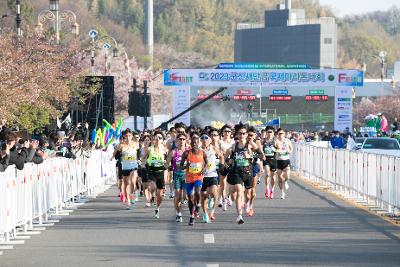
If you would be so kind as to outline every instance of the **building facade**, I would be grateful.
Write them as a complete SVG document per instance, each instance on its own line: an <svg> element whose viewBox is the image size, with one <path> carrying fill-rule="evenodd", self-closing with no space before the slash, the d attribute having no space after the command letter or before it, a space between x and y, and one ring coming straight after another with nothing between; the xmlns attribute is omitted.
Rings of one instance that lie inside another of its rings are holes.
<svg viewBox="0 0 400 267"><path fill-rule="evenodd" d="M305 11L301 9L290 9L290 1L286 1L286 5L278 5L276 10L271 10L265 11L265 24L238 24L235 36L235 62L255 62L285 64L307 64L314 68L335 68L337 57L337 26L334 18L327 17L316 19L306 19Z"/></svg>

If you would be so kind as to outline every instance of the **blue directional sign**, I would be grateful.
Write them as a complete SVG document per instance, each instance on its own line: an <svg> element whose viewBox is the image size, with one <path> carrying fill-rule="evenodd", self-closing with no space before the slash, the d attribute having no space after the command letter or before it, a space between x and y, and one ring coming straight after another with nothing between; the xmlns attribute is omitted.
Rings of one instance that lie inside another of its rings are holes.
<svg viewBox="0 0 400 267"><path fill-rule="evenodd" d="M109 45L111 44L105 43L103 44L103 48L108 50L109 49L113 46Z"/></svg>
<svg viewBox="0 0 400 267"><path fill-rule="evenodd" d="M288 90L273 90L273 95L288 95Z"/></svg>
<svg viewBox="0 0 400 267"><path fill-rule="evenodd" d="M93 39L94 39L98 36L98 32L96 30L92 29L89 31L89 37Z"/></svg>

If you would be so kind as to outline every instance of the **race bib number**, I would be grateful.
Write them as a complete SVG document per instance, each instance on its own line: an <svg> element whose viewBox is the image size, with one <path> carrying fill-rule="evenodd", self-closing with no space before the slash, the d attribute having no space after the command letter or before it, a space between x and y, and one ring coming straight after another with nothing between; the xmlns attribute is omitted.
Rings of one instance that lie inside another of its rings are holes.
<svg viewBox="0 0 400 267"><path fill-rule="evenodd" d="M126 156L121 160L128 161L136 161L136 157L134 156Z"/></svg>
<svg viewBox="0 0 400 267"><path fill-rule="evenodd" d="M202 165L201 163L190 163L189 168L189 173L196 174L197 174L201 173Z"/></svg>
<svg viewBox="0 0 400 267"><path fill-rule="evenodd" d="M208 162L206 169L208 170L212 170L216 169L216 165L215 162L210 162L209 164Z"/></svg>
<svg viewBox="0 0 400 267"><path fill-rule="evenodd" d="M249 166L249 161L241 155L238 155L235 160L237 166L240 167L245 167Z"/></svg>

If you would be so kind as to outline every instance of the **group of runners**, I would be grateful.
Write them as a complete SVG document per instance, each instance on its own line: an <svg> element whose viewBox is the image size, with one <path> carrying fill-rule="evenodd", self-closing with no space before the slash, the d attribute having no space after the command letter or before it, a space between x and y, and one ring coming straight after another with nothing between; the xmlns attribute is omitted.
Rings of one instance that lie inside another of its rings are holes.
<svg viewBox="0 0 400 267"><path fill-rule="evenodd" d="M159 131L138 133L128 129L124 131L119 143L115 148L112 159L116 157L119 176L118 184L120 200L128 210L139 200L139 196L143 196L146 201L145 207L155 206L154 217L159 218L163 199L166 195L166 186L169 185L170 197L174 199L174 204L177 222L183 222L182 208L187 202L190 214L189 225L193 225L202 212L202 222L207 223L216 219L216 211L219 207L223 212L235 202L237 216L236 223L244 224L243 209L249 217L254 215L254 201L256 197L256 187L264 175L266 184L265 197L271 199L275 198L275 186L277 182L283 200L289 188L290 162L290 154L293 150L291 142L285 135L285 131L281 128L276 130L269 126L259 132L255 128L242 124L238 124L233 127L226 125L219 130L209 127L202 129L189 129L183 124L178 123L166 133Z"/></svg>

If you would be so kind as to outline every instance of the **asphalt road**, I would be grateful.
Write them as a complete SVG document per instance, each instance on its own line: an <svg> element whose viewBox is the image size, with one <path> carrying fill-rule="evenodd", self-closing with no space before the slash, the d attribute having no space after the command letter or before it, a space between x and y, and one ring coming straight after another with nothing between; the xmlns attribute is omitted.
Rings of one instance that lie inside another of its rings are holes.
<svg viewBox="0 0 400 267"><path fill-rule="evenodd" d="M197 223L193 226L187 226L188 212L185 210L185 222L180 224L175 222L175 217L171 199L166 201L161 210L161 217L157 220L153 218L153 208L144 208L144 203L140 202L131 210L125 210L118 201L115 187L82 206L69 216L63 218L59 223L38 235L34 236L23 245L16 245L14 250L5 251L0 258L0 267L14 266L56 267L73 266L91 267L114 266L144 266L148 267L161 266L302 266L400 266L400 228L316 189L297 180L292 180L290 189L285 200L278 199L270 200L263 198L264 185L259 185L254 217L245 218L245 225L237 225L233 206L227 212L217 211L217 221L209 224Z"/></svg>

